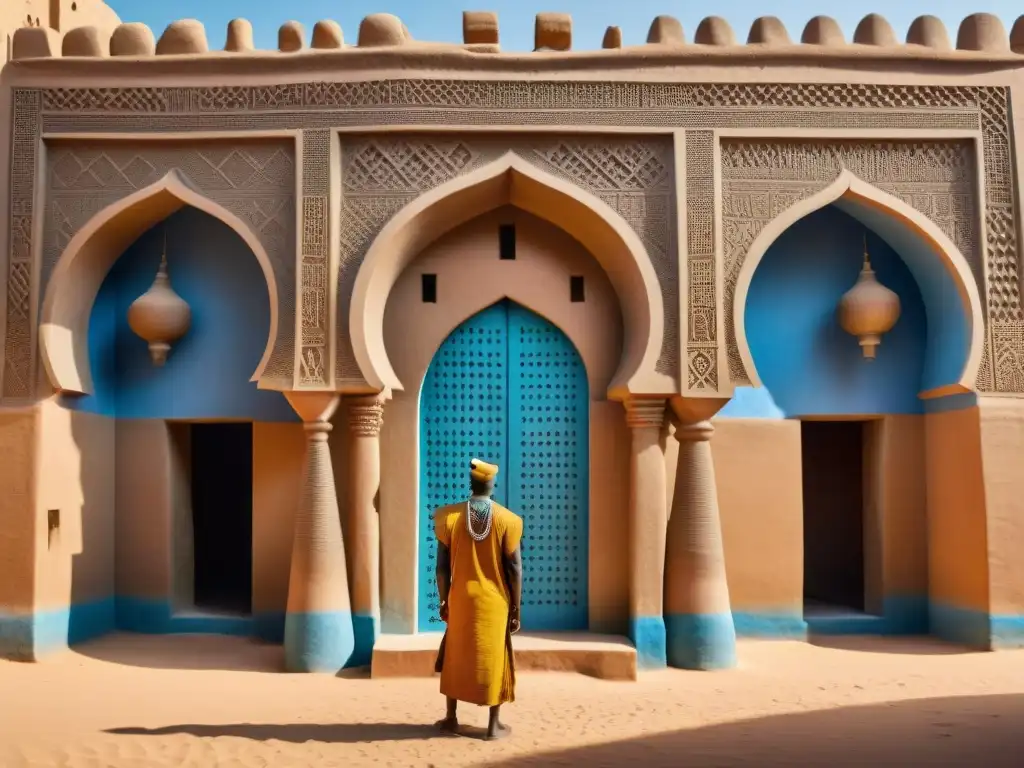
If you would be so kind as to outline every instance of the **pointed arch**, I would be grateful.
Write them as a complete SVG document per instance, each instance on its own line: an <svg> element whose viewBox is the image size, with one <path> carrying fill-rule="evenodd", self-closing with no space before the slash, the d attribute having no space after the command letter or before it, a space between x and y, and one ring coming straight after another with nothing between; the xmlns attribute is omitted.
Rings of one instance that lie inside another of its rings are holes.
<svg viewBox="0 0 1024 768"><path fill-rule="evenodd" d="M846 169L828 187L788 208L767 225L753 242L739 273L732 310L738 350L752 385L762 386L747 340L745 325L745 308L750 285L758 266L771 246L790 226L811 213L832 204L857 219L887 242L904 260L921 290L930 329L928 354L932 359L932 382L925 385L922 398L974 391L984 349L984 314L977 284L969 264L957 247L939 227L920 211L858 177ZM934 359L943 342L953 342L964 349L961 360L953 365L936 363ZM950 317L945 299L954 291L963 315Z"/></svg>
<svg viewBox="0 0 1024 768"><path fill-rule="evenodd" d="M433 328L426 334L417 332L417 341L422 340L422 349L416 350L415 363L410 370L406 367L403 372L412 392L418 395L431 363L448 337L466 322L496 304L506 301L519 306L535 315L559 330L569 341L584 364L590 391L600 391L596 383L609 381L610 368L601 357L598 346L608 343L609 328L616 320L607 320L603 329L600 325L589 328L594 333L584 333L580 326L564 322L565 316L559 317L545 301L538 302L536 297L517 287L510 290L504 290L496 300L492 294L462 298L458 313L451 316L443 326Z"/></svg>
<svg viewBox="0 0 1024 768"><path fill-rule="evenodd" d="M242 219L195 190L177 171L172 170L157 182L111 204L93 216L73 237L58 260L47 285L41 309L40 340L44 367L53 386L64 393L92 394L92 384L88 347L88 324L94 301L102 283L113 264L136 239L154 225L185 206L191 206L223 222L240 236L259 262L267 284L270 306L270 325L264 353L250 381L259 381L270 359L278 329L278 289L269 256L256 234Z"/></svg>
<svg viewBox="0 0 1024 768"><path fill-rule="evenodd" d="M608 392L617 397L629 392L672 394L677 386L673 379L655 370L665 331L662 296L652 262L637 234L619 214L597 197L526 162L511 151L493 162L417 197L392 218L373 241L357 273L349 313L349 329L354 355L367 382L376 389L403 389L388 357L384 341L384 314L390 291L405 268L424 248L449 230L508 203L550 222L575 238L595 257L609 277L620 302L624 324L623 355Z"/></svg>

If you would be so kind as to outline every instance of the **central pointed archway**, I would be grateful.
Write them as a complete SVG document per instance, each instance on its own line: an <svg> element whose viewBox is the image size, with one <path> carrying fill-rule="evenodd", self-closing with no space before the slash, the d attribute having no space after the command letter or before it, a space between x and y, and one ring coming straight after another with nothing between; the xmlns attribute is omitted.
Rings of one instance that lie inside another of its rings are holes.
<svg viewBox="0 0 1024 768"><path fill-rule="evenodd" d="M431 519L436 508L466 499L469 462L475 456L501 465L494 498L524 518L523 628L528 631L586 630L588 623L589 479L589 391L585 366L573 343L557 326L515 302L504 299L464 321L442 343L428 369L420 396L420 467L419 498L421 528L417 630L440 631L435 575L436 549Z"/></svg>
<svg viewBox="0 0 1024 768"><path fill-rule="evenodd" d="M423 249L449 231L485 213L509 204L554 224L577 240L599 263L613 285L621 305L624 334L622 356L607 394L620 399L629 393L672 394L678 389L675 377L655 370L666 332L662 296L655 270L644 245L628 223L605 202L574 184L555 177L510 152L499 159L421 195L394 216L375 239L358 270L348 314L348 330L357 364L370 387L377 389L403 390L384 345L384 315L390 292L403 271Z"/></svg>

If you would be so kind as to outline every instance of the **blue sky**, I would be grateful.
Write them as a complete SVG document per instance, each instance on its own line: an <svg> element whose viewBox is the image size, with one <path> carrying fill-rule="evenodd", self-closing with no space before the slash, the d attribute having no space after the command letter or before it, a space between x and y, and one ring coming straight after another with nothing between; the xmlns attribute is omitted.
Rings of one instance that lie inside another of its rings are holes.
<svg viewBox="0 0 1024 768"><path fill-rule="evenodd" d="M141 21L152 27L157 36L169 22L181 18L196 18L205 23L211 48L222 48L228 20L242 15L253 23L258 48L276 48L278 26L292 18L305 24L308 34L316 20L330 17L341 24L347 42L355 42L360 19L373 12L391 12L401 17L416 40L461 42L461 14L463 10L492 10L498 12L502 45L505 50L528 50L532 48L534 15L541 11L558 11L573 14L574 50L599 48L606 26L619 25L626 45L644 43L651 20L660 13L679 17L689 38L702 17L713 13L725 17L743 41L752 21L760 15L776 15L785 23L792 37L797 40L806 21L817 14L832 15L841 23L849 38L861 17L875 11L887 16L901 40L914 17L927 13L940 17L946 24L954 41L957 27L966 13L989 12L1001 16L1008 30L1024 9L1024 3L1012 0L893 0L873 5L832 0L705 0L699 3L688 0L549 0L540 3L519 0L378 0L302 0L285 2L274 0L107 0L124 21Z"/></svg>

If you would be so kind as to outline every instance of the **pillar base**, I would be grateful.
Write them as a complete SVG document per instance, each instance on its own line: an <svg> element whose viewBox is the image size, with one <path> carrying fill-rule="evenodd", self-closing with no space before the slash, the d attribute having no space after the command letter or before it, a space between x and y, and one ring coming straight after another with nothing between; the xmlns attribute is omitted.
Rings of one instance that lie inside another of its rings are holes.
<svg viewBox="0 0 1024 768"><path fill-rule="evenodd" d="M333 612L287 613L285 620L284 642L286 670L292 672L335 674L351 664L355 647L352 613L339 611Z"/></svg>
<svg viewBox="0 0 1024 768"><path fill-rule="evenodd" d="M648 617L635 617L630 619L629 635L637 653L637 665L640 670L664 669L667 665L666 646L666 627L664 619L658 615Z"/></svg>
<svg viewBox="0 0 1024 768"><path fill-rule="evenodd" d="M733 668L737 665L735 628L732 613L712 614L686 614L668 615L665 620L668 665L677 668L706 671Z"/></svg>

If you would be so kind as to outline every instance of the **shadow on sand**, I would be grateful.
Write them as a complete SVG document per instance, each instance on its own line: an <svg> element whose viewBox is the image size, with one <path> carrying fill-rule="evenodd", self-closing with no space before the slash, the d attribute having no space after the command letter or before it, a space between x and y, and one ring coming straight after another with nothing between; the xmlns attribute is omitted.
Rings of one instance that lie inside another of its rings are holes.
<svg viewBox="0 0 1024 768"><path fill-rule="evenodd" d="M461 724L456 734L442 733L436 725L399 723L323 724L240 724L213 725L186 724L155 728L128 727L109 729L105 732L115 735L147 736L188 735L201 738L234 737L263 741L273 740L296 743L312 742L346 744L435 739L465 738L485 740L486 728Z"/></svg>
<svg viewBox="0 0 1024 768"><path fill-rule="evenodd" d="M340 744L416 740L445 737L433 724L399 724L377 723L347 724L240 724L213 725L184 724L150 729L130 727L110 729L106 732L116 735L148 736L189 735L201 738L234 737L263 741L272 740L295 743L315 742Z"/></svg>
<svg viewBox="0 0 1024 768"><path fill-rule="evenodd" d="M181 634L155 635L127 633L115 633L93 641L74 646L72 652L111 664L158 669L183 670L211 670L280 673L285 671L284 651L281 645L264 643L250 638L222 635ZM369 666L343 670L336 676L347 679L369 679Z"/></svg>
<svg viewBox="0 0 1024 768"><path fill-rule="evenodd" d="M983 766L987 768L1022 765L1020 756L1024 751L1024 695L1011 695L922 699L765 717L665 733L597 745L504 759L487 763L493 768L523 768L585 765L590 768L656 768L746 766L759 768L855 766L901 767L906 766Z"/></svg>
<svg viewBox="0 0 1024 768"><path fill-rule="evenodd" d="M937 656L985 653L969 647L948 642L928 636L824 635L816 633L809 633L808 642L815 646L859 653L903 654L925 656L933 655Z"/></svg>
<svg viewBox="0 0 1024 768"><path fill-rule="evenodd" d="M156 635L126 633L115 633L92 641L74 646L72 652L107 663L157 669L192 670L217 670L259 672L281 672L284 668L284 655L282 646L267 644L245 638L223 635L178 634Z"/></svg>
<svg viewBox="0 0 1024 768"><path fill-rule="evenodd" d="M1019 766L1024 747L1024 694L924 699L773 716L664 733L596 745L493 760L483 764L499 768L582 766L589 768L656 768L746 766L761 768L848 766ZM157 728L116 728L107 733L138 736L190 735L205 738L230 737L291 742L357 743L444 738L432 724L263 724L179 725ZM480 737L473 729L461 735Z"/></svg>

